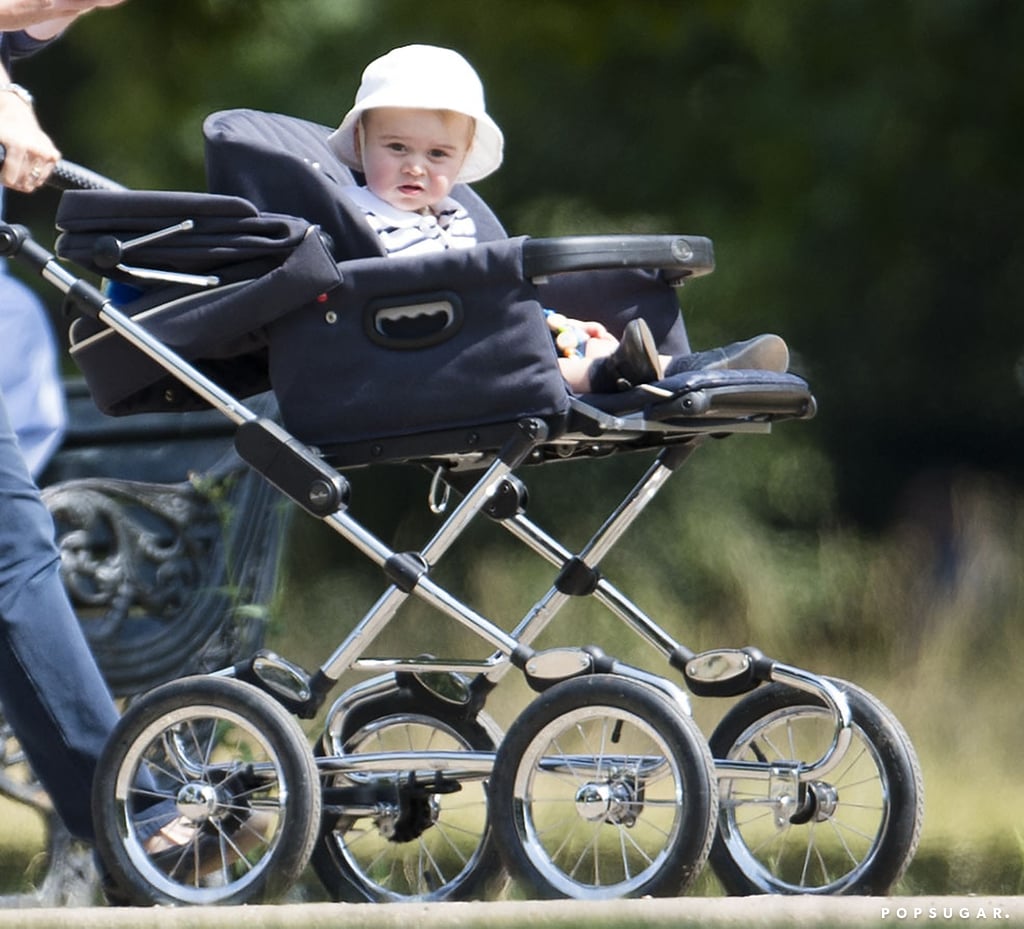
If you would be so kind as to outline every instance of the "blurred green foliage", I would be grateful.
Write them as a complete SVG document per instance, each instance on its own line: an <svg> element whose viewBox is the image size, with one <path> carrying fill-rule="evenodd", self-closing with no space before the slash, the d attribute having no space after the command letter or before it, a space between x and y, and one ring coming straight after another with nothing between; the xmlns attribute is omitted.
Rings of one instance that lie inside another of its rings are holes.
<svg viewBox="0 0 1024 929"><path fill-rule="evenodd" d="M136 0L114 11L92 14L75 25L58 45L20 66L17 76L37 93L41 117L68 157L136 187L203 189L201 119L216 109L240 106L283 111L333 125L349 106L364 63L397 44L427 42L456 46L474 62L487 85L490 109L507 134L507 164L479 187L511 232L537 235L582 231L675 231L709 235L716 241L718 272L686 290L683 302L694 345L703 347L766 330L783 332L822 403L818 420L802 428L833 462L841 511L859 521L888 522L907 485L923 470L977 469L1019 480L1024 370L1024 195L1017 148L1024 109L1024 7L1012 0L795 0L783 4L754 0L519 0L438 0L428 6L402 0ZM14 196L13 215L46 231L55 200L43 194L31 202Z"/></svg>
<svg viewBox="0 0 1024 929"><path fill-rule="evenodd" d="M919 747L934 802L921 857L982 832L1015 850L1024 832L1019 816L1007 815L1004 784L1019 776L1020 705L1013 699L1024 596L1020 558L1024 516L1021 443L1024 373L1024 194L1018 145L1024 132L1024 5L1011 0L439 0L135 0L119 9L85 17L58 45L18 67L17 78L35 91L41 118L67 156L134 187L203 189L201 120L218 108L245 107L287 112L333 126L348 109L365 63L396 45L424 41L458 48L476 65L487 87L489 109L506 133L506 164L478 187L512 233L535 235L614 231L691 232L714 238L719 269L681 292L693 344L701 348L771 329L784 334L821 404L816 420L779 427L772 437L736 437L701 450L607 562L608 576L691 647L754 643L790 661L858 680L891 704ZM292 658L315 664L380 592L380 576L323 526L304 520L296 528L280 596L289 613L274 630ZM637 461L612 460L531 472L531 515L573 547L629 485ZM474 531L440 578L508 628L551 583L547 572ZM375 470L358 476L352 513L398 548L418 546L431 530L418 475ZM628 659L662 668L583 602L546 634L554 642L596 641ZM387 631L379 653L460 647L413 607L411 619ZM11 215L50 239L56 193L10 198ZM918 888L1020 891L1020 859L997 888L981 879L915 878Z"/></svg>

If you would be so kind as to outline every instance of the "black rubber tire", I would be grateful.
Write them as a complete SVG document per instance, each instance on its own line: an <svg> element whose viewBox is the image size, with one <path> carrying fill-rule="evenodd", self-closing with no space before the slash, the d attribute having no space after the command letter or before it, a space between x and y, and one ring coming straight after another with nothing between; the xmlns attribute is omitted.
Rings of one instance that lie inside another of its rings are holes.
<svg viewBox="0 0 1024 929"><path fill-rule="evenodd" d="M673 896L683 893L703 870L713 837L718 805L713 763L704 737L690 716L654 688L620 676L593 675L562 682L535 699L511 726L498 752L491 783L494 836L510 873L530 897L594 900L633 896ZM603 839L611 851L596 852Z"/></svg>
<svg viewBox="0 0 1024 929"><path fill-rule="evenodd" d="M326 814L312 858L313 868L332 900L347 902L385 902L467 900L486 896L499 887L503 873L491 836L488 794L485 781L466 782L458 793L434 796L436 820L419 835L403 839L386 838L383 819L370 816L349 819ZM446 708L443 703L403 688L358 704L344 719L341 741L348 755L373 741L372 750L398 749L393 740L414 743L418 734L430 737L432 748L442 748L438 738L455 750L494 752L501 733L486 714L468 715L460 708ZM468 828L450 826L445 819L453 806L475 805L478 799L481 809L470 811L474 819ZM363 869L362 849L349 844L351 835L377 850L368 854L376 873L372 876ZM412 886L413 879L434 886ZM329 753L322 747L317 747L318 756ZM442 871L447 862L454 870Z"/></svg>
<svg viewBox="0 0 1024 929"><path fill-rule="evenodd" d="M109 876L126 902L137 904L232 904L270 900L296 883L309 860L320 822L320 788L314 759L299 724L276 701L255 687L232 679L196 675L166 684L137 699L121 718L100 760L93 789L93 814L97 832L97 849ZM184 863L162 869L144 848L145 836L137 832L154 800L180 799L185 788L216 798L200 832L206 842L219 847L216 872L199 876L186 857ZM229 850L229 842L242 843L244 830L245 855ZM247 815L247 826L237 827L240 815Z"/></svg>
<svg viewBox="0 0 1024 929"><path fill-rule="evenodd" d="M918 846L923 815L923 780L911 741L894 715L877 699L852 683L832 680L849 700L855 736L841 765L815 785L813 803L798 805L793 816L778 812L781 808L767 803L768 782L740 778L721 780L719 827L710 858L714 872L728 893L736 895L771 893L885 895L903 875ZM780 684L770 684L751 693L730 709L711 735L710 744L715 758L816 761L831 742L832 718L818 697ZM785 759L778 750L795 744L803 759Z"/></svg>

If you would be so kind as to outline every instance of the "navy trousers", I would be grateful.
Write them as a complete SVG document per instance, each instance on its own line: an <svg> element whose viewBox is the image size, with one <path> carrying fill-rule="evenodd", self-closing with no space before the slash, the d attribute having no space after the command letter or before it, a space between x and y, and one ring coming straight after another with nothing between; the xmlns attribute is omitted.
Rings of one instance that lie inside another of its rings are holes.
<svg viewBox="0 0 1024 929"><path fill-rule="evenodd" d="M21 455L0 394L0 704L31 765L69 831L78 838L91 842L94 834L90 808L91 788L99 755L119 715L91 653L59 577L59 556L54 542L54 525Z"/></svg>

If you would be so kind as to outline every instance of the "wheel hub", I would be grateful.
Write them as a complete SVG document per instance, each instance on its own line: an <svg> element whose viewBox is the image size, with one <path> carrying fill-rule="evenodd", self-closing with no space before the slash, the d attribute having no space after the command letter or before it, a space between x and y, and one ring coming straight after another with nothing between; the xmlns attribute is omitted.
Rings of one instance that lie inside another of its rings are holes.
<svg viewBox="0 0 1024 929"><path fill-rule="evenodd" d="M630 787L619 781L614 782L588 782L578 789L575 796L575 805L577 812L583 819L594 822L603 820L611 824L631 826L636 823L637 813L634 794Z"/></svg>
<svg viewBox="0 0 1024 929"><path fill-rule="evenodd" d="M801 801L794 812L788 817L788 822L795 825L802 825L812 821L819 822L824 822L833 817L838 806L839 800L838 790L834 785L821 781L814 781L801 786Z"/></svg>
<svg viewBox="0 0 1024 929"><path fill-rule="evenodd" d="M403 797L400 804L383 804L377 817L377 825L381 834L390 841L398 843L408 842L418 838L437 821L441 808L440 797L421 794Z"/></svg>
<svg viewBox="0 0 1024 929"><path fill-rule="evenodd" d="M196 782L192 782L185 785L179 790L176 800L177 808L180 814L195 823L203 823L212 817L219 807L219 801L216 790L212 785Z"/></svg>

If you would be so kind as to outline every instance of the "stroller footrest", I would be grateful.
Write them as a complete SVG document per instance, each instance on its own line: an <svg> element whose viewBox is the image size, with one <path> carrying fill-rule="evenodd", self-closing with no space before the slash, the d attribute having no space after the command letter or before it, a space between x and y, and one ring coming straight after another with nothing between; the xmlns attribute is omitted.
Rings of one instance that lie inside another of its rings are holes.
<svg viewBox="0 0 1024 929"><path fill-rule="evenodd" d="M766 418L811 418L816 410L815 400L806 381L796 375L754 370L703 370L679 375L618 394L588 395L584 397L585 402L605 412L618 416L641 412L645 419L662 422L684 419L748 420L753 417Z"/></svg>
<svg viewBox="0 0 1024 929"><path fill-rule="evenodd" d="M814 399L805 389L795 388L790 385L767 384L759 387L743 385L711 387L688 391L653 408L654 418L663 420L677 416L747 417L759 415L809 418L814 413Z"/></svg>

